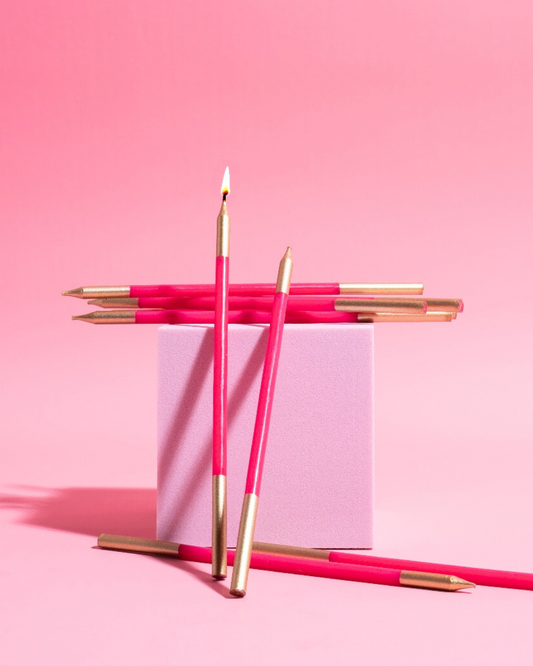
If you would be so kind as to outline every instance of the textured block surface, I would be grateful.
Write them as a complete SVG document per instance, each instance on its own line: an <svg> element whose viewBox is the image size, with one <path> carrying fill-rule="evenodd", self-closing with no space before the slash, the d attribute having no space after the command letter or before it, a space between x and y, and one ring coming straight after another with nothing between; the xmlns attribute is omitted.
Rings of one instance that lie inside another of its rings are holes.
<svg viewBox="0 0 533 666"><path fill-rule="evenodd" d="M373 325L293 324L285 326L255 536L256 540L310 547L333 548L368 548L372 546L373 488ZM159 539L199 545L211 545L211 497L213 328L199 326L162 326L158 332L158 484L157 535ZM229 336L228 449L228 547L235 547L268 331L265 325L230 325Z"/></svg>

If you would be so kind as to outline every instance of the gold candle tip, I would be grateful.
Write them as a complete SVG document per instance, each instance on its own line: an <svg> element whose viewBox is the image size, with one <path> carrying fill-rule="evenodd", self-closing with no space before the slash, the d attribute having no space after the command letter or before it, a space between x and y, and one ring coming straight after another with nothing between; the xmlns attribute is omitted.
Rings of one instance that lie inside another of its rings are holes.
<svg viewBox="0 0 533 666"><path fill-rule="evenodd" d="M62 291L62 295L65 296L70 296L78 298L83 298L83 288L78 288L74 289L65 291Z"/></svg>

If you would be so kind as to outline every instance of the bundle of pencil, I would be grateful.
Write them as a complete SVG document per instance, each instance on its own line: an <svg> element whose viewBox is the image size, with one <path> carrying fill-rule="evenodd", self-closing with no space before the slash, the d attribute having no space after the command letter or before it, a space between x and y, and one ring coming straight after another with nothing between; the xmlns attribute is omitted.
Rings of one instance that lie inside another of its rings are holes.
<svg viewBox="0 0 533 666"><path fill-rule="evenodd" d="M450 298L417 298L404 296L414 292L423 293L423 285L397 283L388 285L367 283L352 285L352 293L348 294L345 286L342 298L322 291L327 288L332 292L340 285L295 285L310 290L306 295L292 293L292 288L287 300L286 323L311 323L452 322L463 309L463 300ZM76 320L97 324L211 324L215 321L215 297L210 294L211 286L205 285L202 295L188 296L166 296L116 297L120 288L137 294L140 287L82 287L62 294L90 300L89 305L100 306L102 310L72 317ZM231 295L233 286L229 285L229 296L227 300L229 323L256 324L270 322L274 297L267 294L271 285L251 285L250 292L259 286L265 287L260 295ZM174 286L145 287L151 293L171 293ZM178 290L193 287L195 293L200 292L200 285L175 285ZM243 293L248 285L234 285ZM102 297L94 299L97 294Z"/></svg>
<svg viewBox="0 0 533 666"><path fill-rule="evenodd" d="M303 553L291 547L254 544L254 532L284 323L361 323L452 322L463 309L462 299L424 297L422 283L292 283L292 251L289 247L281 260L276 284L229 284L229 242L230 222L226 199L229 192L229 170L226 169L221 190L222 202L217 220L216 269L215 284L170 285L86 286L63 292L63 295L84 299L101 310L72 317L77 320L98 324L214 324L214 344L212 508L212 549L104 535L99 539L99 546L107 548L176 555L180 558L212 563L212 576L218 580L226 579L228 559L233 568L230 593L238 597L245 597L250 567L310 575L395 585L403 585L445 590L456 590L473 587L473 583L442 570L427 573L424 568L407 570L394 564L364 564L327 561L315 551ZM269 331L236 551L227 553L226 525L228 330L228 324L269 324Z"/></svg>

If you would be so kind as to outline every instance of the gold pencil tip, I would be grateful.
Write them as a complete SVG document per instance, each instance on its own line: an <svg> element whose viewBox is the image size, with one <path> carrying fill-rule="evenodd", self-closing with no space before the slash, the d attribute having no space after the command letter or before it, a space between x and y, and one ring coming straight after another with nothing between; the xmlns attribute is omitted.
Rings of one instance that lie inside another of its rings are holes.
<svg viewBox="0 0 533 666"><path fill-rule="evenodd" d="M83 288L78 288L74 289L65 291L62 291L62 295L65 296L71 296L79 298L83 298Z"/></svg>
<svg viewBox="0 0 533 666"><path fill-rule="evenodd" d="M292 248L288 246L285 254L285 258L292 258Z"/></svg>
<svg viewBox="0 0 533 666"><path fill-rule="evenodd" d="M465 589L474 588L476 587L475 583L470 582L458 577L454 576L450 576L450 584L454 591Z"/></svg>
<svg viewBox="0 0 533 666"><path fill-rule="evenodd" d="M74 315L73 317L72 315L72 320L88 321L92 321L91 320L87 315Z"/></svg>
<svg viewBox="0 0 533 666"><path fill-rule="evenodd" d="M221 194L225 200L226 196L230 193L230 176L229 167L226 167L223 178L221 189Z"/></svg>

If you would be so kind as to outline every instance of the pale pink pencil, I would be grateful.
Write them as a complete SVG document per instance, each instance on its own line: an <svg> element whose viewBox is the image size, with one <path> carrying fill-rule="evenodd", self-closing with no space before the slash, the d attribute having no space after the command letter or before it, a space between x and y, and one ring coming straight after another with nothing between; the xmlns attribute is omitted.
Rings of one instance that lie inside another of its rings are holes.
<svg viewBox="0 0 533 666"><path fill-rule="evenodd" d="M226 490L227 468L227 386L228 364L228 310L230 218L227 211L226 198L229 193L229 169L227 168L224 175L221 192L223 198L217 221L216 266L216 290L214 302L214 370L213 393L213 443L212 466L212 576L219 581L227 577L227 494Z"/></svg>
<svg viewBox="0 0 533 666"><path fill-rule="evenodd" d="M251 450L243 504L231 583L230 593L237 597L245 597L247 581L250 564L257 511L274 393L289 291L293 266L291 249L289 247L280 263L277 281L266 352Z"/></svg>

